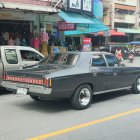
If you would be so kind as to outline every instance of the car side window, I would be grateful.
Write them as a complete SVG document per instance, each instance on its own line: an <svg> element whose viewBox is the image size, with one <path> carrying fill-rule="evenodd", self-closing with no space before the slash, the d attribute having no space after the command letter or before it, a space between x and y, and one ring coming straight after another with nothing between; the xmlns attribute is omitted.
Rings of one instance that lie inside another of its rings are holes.
<svg viewBox="0 0 140 140"><path fill-rule="evenodd" d="M25 50L20 50L22 60L25 61L40 61L44 58L35 52L26 50Z"/></svg>
<svg viewBox="0 0 140 140"><path fill-rule="evenodd" d="M105 55L107 62L109 66L118 66L118 62L115 56L113 55Z"/></svg>
<svg viewBox="0 0 140 140"><path fill-rule="evenodd" d="M6 49L5 52L6 59L9 64L17 64L18 63L18 59L17 54L15 49Z"/></svg>
<svg viewBox="0 0 140 140"><path fill-rule="evenodd" d="M101 55L94 55L92 56L91 65L93 67L105 67L106 66L106 62L103 56Z"/></svg>

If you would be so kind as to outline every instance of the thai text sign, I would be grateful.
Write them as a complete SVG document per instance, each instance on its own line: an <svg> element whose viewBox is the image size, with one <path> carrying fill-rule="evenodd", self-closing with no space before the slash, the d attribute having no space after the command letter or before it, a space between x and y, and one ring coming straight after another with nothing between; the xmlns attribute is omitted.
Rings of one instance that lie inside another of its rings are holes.
<svg viewBox="0 0 140 140"><path fill-rule="evenodd" d="M73 23L68 23L64 21L60 21L59 23L58 21L58 30L61 31L74 30L76 29L76 25Z"/></svg>

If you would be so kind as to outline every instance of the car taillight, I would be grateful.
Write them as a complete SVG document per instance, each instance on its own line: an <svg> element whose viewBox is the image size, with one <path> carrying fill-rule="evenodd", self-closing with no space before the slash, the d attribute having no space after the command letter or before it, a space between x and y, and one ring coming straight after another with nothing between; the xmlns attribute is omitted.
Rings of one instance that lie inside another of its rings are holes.
<svg viewBox="0 0 140 140"><path fill-rule="evenodd" d="M2 80L6 80L7 78L7 73L5 72L3 72L2 76Z"/></svg>
<svg viewBox="0 0 140 140"><path fill-rule="evenodd" d="M44 85L49 88L52 87L52 79L44 78Z"/></svg>

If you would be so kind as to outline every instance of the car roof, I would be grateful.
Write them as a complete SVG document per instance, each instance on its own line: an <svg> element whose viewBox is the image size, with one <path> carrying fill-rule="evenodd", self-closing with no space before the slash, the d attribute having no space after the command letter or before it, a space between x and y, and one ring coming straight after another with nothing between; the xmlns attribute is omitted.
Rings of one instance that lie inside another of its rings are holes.
<svg viewBox="0 0 140 140"><path fill-rule="evenodd" d="M7 45L1 45L0 47L7 48L7 47L12 48L21 48L26 49L27 48L28 50L29 46L19 46ZM30 46L30 48L31 48L31 47Z"/></svg>
<svg viewBox="0 0 140 140"><path fill-rule="evenodd" d="M103 52L97 51L92 51L88 52L76 51L70 51L66 52L62 52L62 53L75 54L112 54L112 53L101 51Z"/></svg>
<svg viewBox="0 0 140 140"><path fill-rule="evenodd" d="M5 45L1 45L0 48L12 48L22 50L32 50L36 52L42 56L43 57L44 57L43 54L40 53L40 52L29 46L15 46Z"/></svg>

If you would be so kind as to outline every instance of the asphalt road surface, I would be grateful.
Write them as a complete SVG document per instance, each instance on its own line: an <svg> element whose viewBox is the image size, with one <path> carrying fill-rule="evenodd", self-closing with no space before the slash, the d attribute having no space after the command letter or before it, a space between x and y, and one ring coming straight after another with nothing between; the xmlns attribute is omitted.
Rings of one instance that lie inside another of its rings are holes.
<svg viewBox="0 0 140 140"><path fill-rule="evenodd" d="M28 96L21 96L3 91L1 91L0 96L0 140L140 140L140 94L134 95L130 91L123 91L115 92L97 95L94 98L91 105L88 109L80 111L73 110L70 105L69 101L65 100L35 102ZM140 66L140 58L136 58L133 64L127 61L123 62L127 65Z"/></svg>

